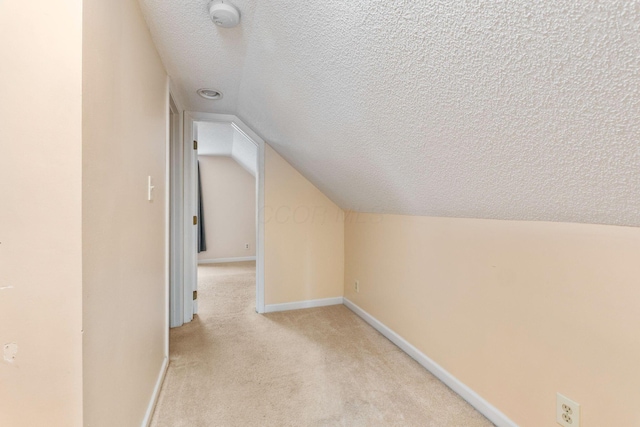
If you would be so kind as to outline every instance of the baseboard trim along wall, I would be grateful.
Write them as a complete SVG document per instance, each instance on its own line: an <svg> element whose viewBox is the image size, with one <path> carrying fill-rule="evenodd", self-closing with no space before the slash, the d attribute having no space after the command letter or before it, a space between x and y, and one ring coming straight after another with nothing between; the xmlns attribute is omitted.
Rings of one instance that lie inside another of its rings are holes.
<svg viewBox="0 0 640 427"><path fill-rule="evenodd" d="M252 261L256 261L256 256L251 256L247 257L240 257L224 258L208 259L198 260L198 264L205 264L228 263L235 262Z"/></svg>
<svg viewBox="0 0 640 427"><path fill-rule="evenodd" d="M149 427L157 402L164 379L168 368L168 358L169 357L165 356L162 364L156 384L154 388L153 393L143 420L141 427Z"/></svg>
<svg viewBox="0 0 640 427"><path fill-rule="evenodd" d="M498 427L519 427L514 422L492 405L463 383L407 341L374 317L352 302L348 299L344 297L344 305L351 310L384 336L415 360L426 369L439 379Z"/></svg>
<svg viewBox="0 0 640 427"><path fill-rule="evenodd" d="M343 304L343 297L334 297L332 298L328 298L309 300L286 303L265 305L265 313L268 313L309 308Z"/></svg>

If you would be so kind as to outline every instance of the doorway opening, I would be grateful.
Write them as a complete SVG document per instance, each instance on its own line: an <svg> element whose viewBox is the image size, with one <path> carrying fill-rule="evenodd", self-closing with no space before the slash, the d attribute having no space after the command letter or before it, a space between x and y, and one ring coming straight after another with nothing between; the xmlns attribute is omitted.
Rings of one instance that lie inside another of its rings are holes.
<svg viewBox="0 0 640 427"><path fill-rule="evenodd" d="M245 303L252 303L247 298L250 291L255 302L255 277L257 230L256 210L257 190L256 183L258 148L250 139L228 122L195 121L194 126L197 133L197 173L198 189L197 193L198 215L197 233L198 265L197 276L198 298L194 302L194 313L198 313L203 304L211 304L213 298L219 300L223 297L231 302L235 301L234 289ZM207 307L210 313L212 307Z"/></svg>
<svg viewBox="0 0 640 427"><path fill-rule="evenodd" d="M182 178L181 192L172 193L170 213L175 208L182 211L182 215L175 214L176 221L181 219L182 247L172 243L171 249L182 254L182 280L173 280L173 270L171 270L170 291L170 327L176 327L192 321L194 314L198 314L198 266L210 266L244 262L255 263L255 311L264 314L264 141L235 116L222 114L184 112L181 150L171 150L171 163Z"/></svg>

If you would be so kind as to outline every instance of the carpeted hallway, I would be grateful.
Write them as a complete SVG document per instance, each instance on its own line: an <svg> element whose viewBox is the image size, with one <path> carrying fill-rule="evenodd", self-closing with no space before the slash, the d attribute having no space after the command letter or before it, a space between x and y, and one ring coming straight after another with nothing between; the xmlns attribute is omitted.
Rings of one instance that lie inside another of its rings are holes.
<svg viewBox="0 0 640 427"><path fill-rule="evenodd" d="M191 323L170 332L170 364L151 425L157 427L252 426L405 426L462 427L493 426L490 422L394 345L342 305L261 315L255 314L255 262L199 266L199 316Z"/></svg>

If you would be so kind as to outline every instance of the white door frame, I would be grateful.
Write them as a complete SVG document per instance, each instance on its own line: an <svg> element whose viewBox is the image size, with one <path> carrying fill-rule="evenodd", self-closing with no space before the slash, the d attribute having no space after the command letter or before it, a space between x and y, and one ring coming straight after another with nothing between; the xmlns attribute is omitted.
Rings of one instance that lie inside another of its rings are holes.
<svg viewBox="0 0 640 427"><path fill-rule="evenodd" d="M184 168L185 183L184 196L185 227L184 252L184 322L190 322L197 307L193 303L193 299L189 298L197 288L197 254L196 250L197 236L197 227L193 225L192 216L198 215L197 204L197 151L193 149L193 141L197 141L195 122L208 122L229 123L239 132L243 134L257 147L256 202L256 312L265 313L264 282L264 174L265 142L252 130L235 115L193 112L185 112L184 129Z"/></svg>
<svg viewBox="0 0 640 427"><path fill-rule="evenodd" d="M168 291L167 289L169 328L183 325L183 297L181 287L175 285L182 283L184 278L184 246L183 229L184 213L183 200L184 178L183 153L183 122L182 111L173 95L169 89L168 145L167 150L166 194L167 214L167 269Z"/></svg>

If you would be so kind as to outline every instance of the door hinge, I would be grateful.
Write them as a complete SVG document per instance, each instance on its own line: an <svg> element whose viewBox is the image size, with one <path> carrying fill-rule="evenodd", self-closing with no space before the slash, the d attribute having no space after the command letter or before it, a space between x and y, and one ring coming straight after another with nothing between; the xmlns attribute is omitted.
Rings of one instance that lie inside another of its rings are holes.
<svg viewBox="0 0 640 427"><path fill-rule="evenodd" d="M197 294L197 290L196 290L194 291L193 292L193 300L197 300L198 295Z"/></svg>
<svg viewBox="0 0 640 427"><path fill-rule="evenodd" d="M198 146L198 143L195 139L193 142L193 149L196 150L197 150Z"/></svg>
<svg viewBox="0 0 640 427"><path fill-rule="evenodd" d="M197 225L198 223L198 218L197 216L193 216L193 225Z"/></svg>

